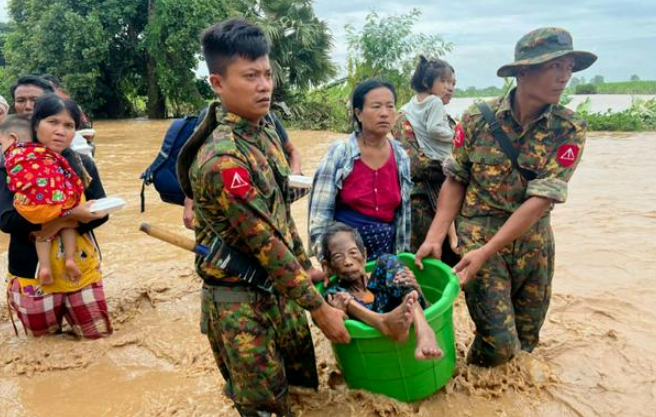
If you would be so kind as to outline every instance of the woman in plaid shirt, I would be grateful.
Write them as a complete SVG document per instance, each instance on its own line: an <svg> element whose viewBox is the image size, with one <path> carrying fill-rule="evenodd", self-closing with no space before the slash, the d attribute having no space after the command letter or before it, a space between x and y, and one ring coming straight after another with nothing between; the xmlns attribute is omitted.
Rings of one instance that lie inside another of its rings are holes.
<svg viewBox="0 0 656 417"><path fill-rule="evenodd" d="M309 205L309 226L310 248L318 259L322 259L320 244L322 235L327 226L334 221L339 221L357 229L363 238L369 260L374 259L385 253L399 253L409 250L411 225L410 202L411 179L409 158L402 146L396 141L388 137L396 120L396 94L393 86L389 83L377 80L366 80L357 85L352 96L352 113L355 130L346 141L339 140L332 145L315 174Z"/></svg>

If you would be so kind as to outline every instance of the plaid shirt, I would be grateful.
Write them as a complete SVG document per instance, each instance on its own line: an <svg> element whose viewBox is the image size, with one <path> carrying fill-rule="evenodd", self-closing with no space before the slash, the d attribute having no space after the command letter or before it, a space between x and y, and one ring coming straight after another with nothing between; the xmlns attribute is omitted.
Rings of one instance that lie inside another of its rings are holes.
<svg viewBox="0 0 656 417"><path fill-rule="evenodd" d="M335 208L338 194L342 187L343 181L351 174L355 161L361 157L356 135L353 133L346 141L340 140L332 145L314 176L309 205L309 229L310 251L321 261L320 245L323 231L334 219ZM390 140L398 168L402 202L401 207L395 214L395 224L396 234L394 252L399 253L409 251L411 227L410 194L412 186L409 157L397 140Z"/></svg>

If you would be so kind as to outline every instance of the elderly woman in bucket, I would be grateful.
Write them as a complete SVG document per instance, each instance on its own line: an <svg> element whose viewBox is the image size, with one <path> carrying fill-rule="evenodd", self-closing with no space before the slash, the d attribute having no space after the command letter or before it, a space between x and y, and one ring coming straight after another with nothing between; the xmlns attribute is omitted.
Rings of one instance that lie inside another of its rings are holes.
<svg viewBox="0 0 656 417"><path fill-rule="evenodd" d="M328 151L314 177L309 206L309 235L311 251L321 260L321 237L328 225L334 221L339 221L356 228L363 238L369 260L376 259L383 254L409 251L411 222L410 217L410 162L406 152L397 141L388 138L396 118L396 94L393 86L389 83L377 80L366 80L357 85L352 96L352 113L356 131L345 141L336 141Z"/></svg>
<svg viewBox="0 0 656 417"><path fill-rule="evenodd" d="M323 258L322 265L327 275L335 275L337 281L326 289L325 296L329 304L346 312L350 317L361 321L373 327L391 339L402 342L408 338L410 325L414 324L416 340L415 358L421 360L439 359L444 355L437 344L434 332L427 322L423 310L428 304L411 270L403 266L395 255L384 254L379 257L375 268L369 277L365 271L366 250L363 241L356 229L342 223L336 222L328 226L324 231L321 242Z"/></svg>

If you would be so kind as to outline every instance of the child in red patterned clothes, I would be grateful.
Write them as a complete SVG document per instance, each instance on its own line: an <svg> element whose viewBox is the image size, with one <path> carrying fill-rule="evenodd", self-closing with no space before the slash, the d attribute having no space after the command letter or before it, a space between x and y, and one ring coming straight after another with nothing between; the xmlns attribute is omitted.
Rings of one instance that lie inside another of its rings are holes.
<svg viewBox="0 0 656 417"><path fill-rule="evenodd" d="M31 142L30 122L17 116L9 116L0 126L0 141L8 175L7 186L14 195L14 206L21 216L35 224L43 224L65 215L82 201L84 193L84 187L81 180L64 157L38 142ZM81 272L74 259L76 248L76 229L65 228L59 231L64 248L65 265L69 280L74 282L80 280ZM40 286L53 284L53 278L50 260L51 240L45 241L35 241L39 265L38 279Z"/></svg>

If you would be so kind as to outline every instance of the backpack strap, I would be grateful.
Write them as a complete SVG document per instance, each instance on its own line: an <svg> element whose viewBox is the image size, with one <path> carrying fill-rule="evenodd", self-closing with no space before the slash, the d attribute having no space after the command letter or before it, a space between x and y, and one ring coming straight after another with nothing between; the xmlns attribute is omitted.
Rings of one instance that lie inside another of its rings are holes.
<svg viewBox="0 0 656 417"><path fill-rule="evenodd" d="M501 147L503 151L511 161L513 166L527 182L536 178L537 174L533 171L521 167L518 163L519 152L511 143L509 138L499 124L494 114L486 102L481 102L476 104L480 110L488 125L491 133Z"/></svg>

